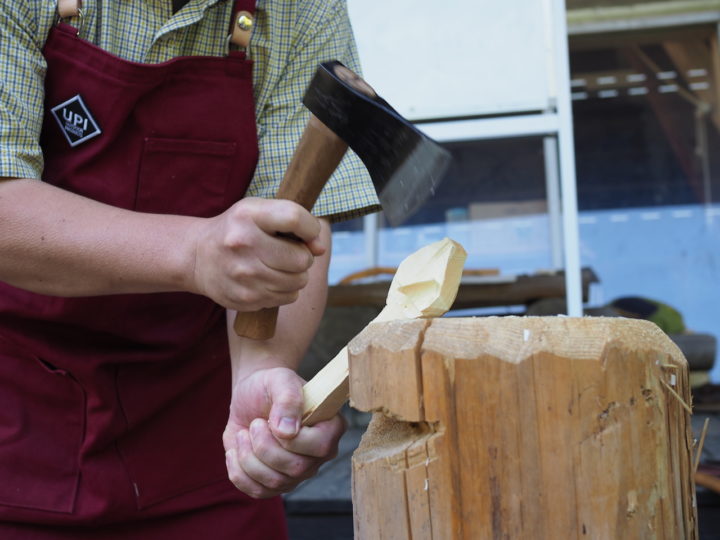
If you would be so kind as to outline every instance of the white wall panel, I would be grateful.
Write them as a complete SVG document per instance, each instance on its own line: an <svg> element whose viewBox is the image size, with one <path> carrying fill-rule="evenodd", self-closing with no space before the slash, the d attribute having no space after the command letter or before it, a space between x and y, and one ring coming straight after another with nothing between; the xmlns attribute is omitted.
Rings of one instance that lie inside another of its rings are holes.
<svg viewBox="0 0 720 540"><path fill-rule="evenodd" d="M544 110L552 103L554 91L552 62L553 58L550 9L550 0L446 0L442 2L426 0L348 0L348 6L360 53L365 79L402 114L412 120L456 117Z"/></svg>

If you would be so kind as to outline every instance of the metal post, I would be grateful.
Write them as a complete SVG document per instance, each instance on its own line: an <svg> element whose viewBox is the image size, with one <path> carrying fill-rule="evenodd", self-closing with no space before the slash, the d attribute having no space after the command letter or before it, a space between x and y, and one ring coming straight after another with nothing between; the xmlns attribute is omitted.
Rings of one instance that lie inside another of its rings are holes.
<svg viewBox="0 0 720 540"><path fill-rule="evenodd" d="M546 186L546 196L548 208L549 231L550 235L552 268L556 270L561 269L563 265L562 222L560 183L560 176L558 158L558 142L556 136L548 136L543 138L544 148L544 154Z"/></svg>
<svg viewBox="0 0 720 540"><path fill-rule="evenodd" d="M712 192L709 155L709 149L707 127L707 121L711 110L709 106L707 107L697 106L695 112L695 134L696 146L695 150L700 166L703 184L703 202L707 209L712 203Z"/></svg>
<svg viewBox="0 0 720 540"><path fill-rule="evenodd" d="M582 288L580 258L577 196L571 97L570 92L570 79L569 56L565 0L555 0L553 12L554 20L555 70L557 85L557 111L559 119L559 127L558 136L561 183L562 216L564 243L565 283L568 315L576 317L583 315L582 302Z"/></svg>
<svg viewBox="0 0 720 540"><path fill-rule="evenodd" d="M379 266L378 238L379 232L378 222L380 213L364 215L364 224L363 228L364 234L364 239L367 268L374 268Z"/></svg>

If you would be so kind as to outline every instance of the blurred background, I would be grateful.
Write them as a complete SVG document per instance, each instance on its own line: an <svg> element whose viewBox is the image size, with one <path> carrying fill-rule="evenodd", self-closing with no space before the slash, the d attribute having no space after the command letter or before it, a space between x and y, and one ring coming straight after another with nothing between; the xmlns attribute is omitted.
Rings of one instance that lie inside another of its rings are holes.
<svg viewBox="0 0 720 540"><path fill-rule="evenodd" d="M394 266L418 247L448 235L463 244L469 254L467 268L497 270L496 283L520 275L588 268L595 277L582 293L582 310L605 307L620 298L637 297L672 307L681 315L685 331L720 336L720 103L719 2L715 0L567 0L565 20L569 46L568 80L558 68L567 52L557 45L558 24L553 14L554 0L449 1L439 10L430 2L349 0L349 6L366 78L391 104L452 152L455 161L437 192L411 220L396 229L373 217L339 224L334 227L334 255L330 275L332 285L361 269ZM538 299L531 296L483 307L478 313L523 313ZM720 381L720 363L715 350L703 380ZM570 159L575 164L564 174L562 161Z"/></svg>

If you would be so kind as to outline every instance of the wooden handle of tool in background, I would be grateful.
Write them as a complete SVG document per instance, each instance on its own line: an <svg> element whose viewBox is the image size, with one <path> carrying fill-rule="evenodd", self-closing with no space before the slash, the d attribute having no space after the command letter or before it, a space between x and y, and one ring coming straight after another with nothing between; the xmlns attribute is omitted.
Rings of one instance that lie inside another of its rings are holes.
<svg viewBox="0 0 720 540"><path fill-rule="evenodd" d="M294 201L308 210L312 209L323 188L347 151L347 144L313 115L311 115L278 190L276 198ZM240 336L261 340L269 339L274 335L278 311L278 307L262 309L256 312L238 312L234 324L234 331Z"/></svg>
<svg viewBox="0 0 720 540"><path fill-rule="evenodd" d="M704 487L713 491L716 493L720 494L720 478L719 478L708 473L697 471L694 475L695 484Z"/></svg>

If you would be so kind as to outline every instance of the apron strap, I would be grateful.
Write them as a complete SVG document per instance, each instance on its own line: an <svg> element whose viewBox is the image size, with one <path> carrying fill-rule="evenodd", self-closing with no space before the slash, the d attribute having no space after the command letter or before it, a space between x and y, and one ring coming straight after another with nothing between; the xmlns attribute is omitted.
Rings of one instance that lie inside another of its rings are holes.
<svg viewBox="0 0 720 540"><path fill-rule="evenodd" d="M235 0L235 4L234 9L235 12L243 11L248 11L254 13L257 0Z"/></svg>
<svg viewBox="0 0 720 540"><path fill-rule="evenodd" d="M70 18L78 16L81 8L82 0L57 0L57 9L58 13L61 18ZM235 5L234 12L247 11L252 14L254 12L256 0L236 0Z"/></svg>
<svg viewBox="0 0 720 540"><path fill-rule="evenodd" d="M57 0L57 12L60 18L63 19L71 18L79 16L81 13L81 8L82 0Z"/></svg>
<svg viewBox="0 0 720 540"><path fill-rule="evenodd" d="M254 13L256 0L235 0L234 12L229 38L229 42L245 50L249 45L254 23Z"/></svg>
<svg viewBox="0 0 720 540"><path fill-rule="evenodd" d="M229 42L243 49L248 47L250 40L254 23L254 13L256 0L235 0L234 13L229 38ZM82 16L82 0L57 0L57 12L60 19L64 19Z"/></svg>

